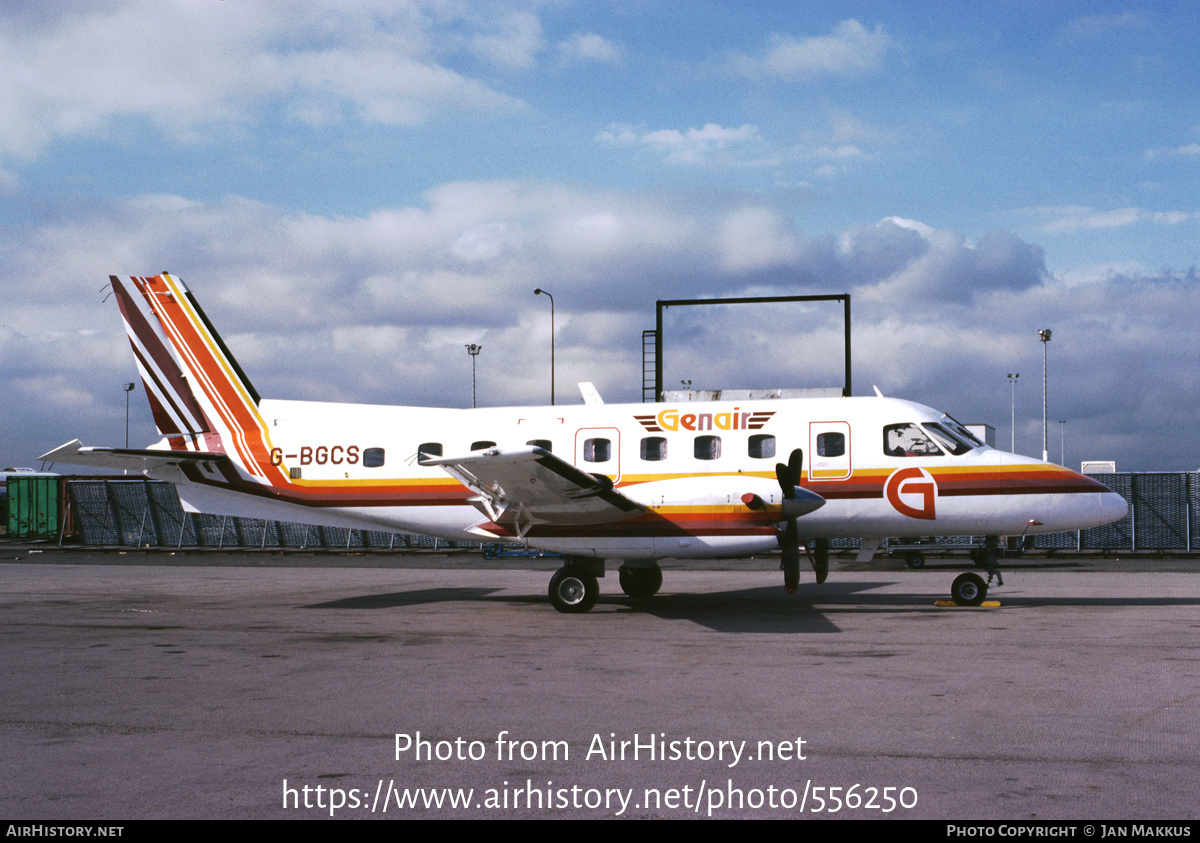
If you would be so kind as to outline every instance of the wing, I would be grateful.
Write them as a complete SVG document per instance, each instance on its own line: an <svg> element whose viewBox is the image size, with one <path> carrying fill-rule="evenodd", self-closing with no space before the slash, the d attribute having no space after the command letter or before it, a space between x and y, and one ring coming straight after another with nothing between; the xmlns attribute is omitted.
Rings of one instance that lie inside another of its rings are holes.
<svg viewBox="0 0 1200 843"><path fill-rule="evenodd" d="M615 490L609 478L584 472L541 447L516 449L492 449L457 458L421 458L423 464L440 466L478 495L471 501L496 523L515 527L518 535L524 535L531 526L538 524L594 524L618 521L641 515L646 509Z"/></svg>
<svg viewBox="0 0 1200 843"><path fill-rule="evenodd" d="M92 466L117 470L150 471L168 466L212 464L231 461L225 454L195 451L144 449L134 449L84 446L77 438L39 457L43 461Z"/></svg>

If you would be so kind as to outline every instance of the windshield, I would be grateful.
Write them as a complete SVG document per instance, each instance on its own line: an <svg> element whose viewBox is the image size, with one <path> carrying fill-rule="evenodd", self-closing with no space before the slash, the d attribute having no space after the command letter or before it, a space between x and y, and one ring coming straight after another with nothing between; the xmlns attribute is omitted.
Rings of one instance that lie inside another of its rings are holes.
<svg viewBox="0 0 1200 843"><path fill-rule="evenodd" d="M965 426L947 414L943 414L941 423L955 433L961 438L972 444L972 447L980 447L985 446L985 442L981 440Z"/></svg>
<svg viewBox="0 0 1200 843"><path fill-rule="evenodd" d="M957 435L951 430L938 423L927 423L923 426L930 436L947 451L954 455L960 455L973 449L975 445Z"/></svg>
<svg viewBox="0 0 1200 843"><path fill-rule="evenodd" d="M910 457L923 456L939 456L944 453L922 431L918 425L909 423L888 425L884 427L884 453L890 456Z"/></svg>

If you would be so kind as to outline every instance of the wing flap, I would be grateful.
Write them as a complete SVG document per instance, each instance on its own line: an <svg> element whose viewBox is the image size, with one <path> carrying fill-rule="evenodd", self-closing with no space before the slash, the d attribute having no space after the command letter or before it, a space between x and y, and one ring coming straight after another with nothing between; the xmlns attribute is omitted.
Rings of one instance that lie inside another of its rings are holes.
<svg viewBox="0 0 1200 843"><path fill-rule="evenodd" d="M422 459L423 464L440 466L474 492L477 496L473 501L490 519L499 524L516 526L520 535L536 524L588 524L607 523L631 518L646 512L645 507L616 491L608 477L584 472L541 447L515 449L491 449L459 457Z"/></svg>

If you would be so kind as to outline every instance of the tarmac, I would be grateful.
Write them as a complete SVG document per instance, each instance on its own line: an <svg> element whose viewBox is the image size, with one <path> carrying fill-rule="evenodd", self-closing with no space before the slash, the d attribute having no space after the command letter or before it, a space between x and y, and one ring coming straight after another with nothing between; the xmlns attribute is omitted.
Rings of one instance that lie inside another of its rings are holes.
<svg viewBox="0 0 1200 843"><path fill-rule="evenodd" d="M893 560L865 566L836 560L825 586L805 578L798 595L785 594L777 559L665 564L660 595L637 603L621 594L611 567L597 607L587 615L560 615L545 598L554 558L240 553L101 552L0 545L0 783L0 819L19 820L394 818L898 818L931 820L1196 820L1200 777L1200 559L1028 558L1007 567L993 607L939 606L964 559L934 559L916 572Z"/></svg>

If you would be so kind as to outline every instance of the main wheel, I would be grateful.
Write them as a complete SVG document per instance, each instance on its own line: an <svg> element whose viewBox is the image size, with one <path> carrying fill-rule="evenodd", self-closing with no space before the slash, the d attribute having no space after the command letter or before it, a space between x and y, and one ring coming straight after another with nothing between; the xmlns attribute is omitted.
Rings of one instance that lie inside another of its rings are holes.
<svg viewBox="0 0 1200 843"><path fill-rule="evenodd" d="M958 576L953 582L951 592L953 601L959 606L980 606L987 596L987 586L983 579L974 573L965 573Z"/></svg>
<svg viewBox="0 0 1200 843"><path fill-rule="evenodd" d="M599 588L596 578L582 568L568 565L558 570L551 579L549 586L549 598L555 609L564 613L586 613L595 605L598 598Z"/></svg>
<svg viewBox="0 0 1200 843"><path fill-rule="evenodd" d="M661 569L656 565L649 567L635 567L623 565L619 568L619 583L625 594L635 599L649 598L656 594L661 587L663 579Z"/></svg>

